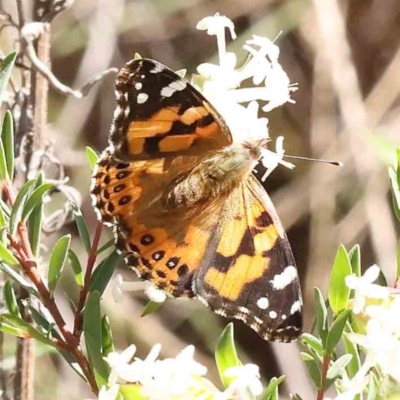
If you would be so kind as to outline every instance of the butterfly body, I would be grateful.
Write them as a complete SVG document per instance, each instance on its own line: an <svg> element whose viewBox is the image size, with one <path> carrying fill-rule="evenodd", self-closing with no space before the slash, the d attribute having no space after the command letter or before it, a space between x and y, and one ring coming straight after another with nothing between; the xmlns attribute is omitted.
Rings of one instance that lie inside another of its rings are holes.
<svg viewBox="0 0 400 400"><path fill-rule="evenodd" d="M266 339L288 341L295 339L300 334L302 302L296 267L287 238L272 204L264 189L252 174L252 170L260 155L260 143L233 143L229 130L221 117L200 93L166 67L154 61L143 59L129 62L118 75L116 85L118 105L111 131L110 146L102 155L95 169L92 191L95 206L102 221L114 226L117 248L124 254L126 263L137 270L141 277L175 297L196 297L218 314L242 320Z"/></svg>

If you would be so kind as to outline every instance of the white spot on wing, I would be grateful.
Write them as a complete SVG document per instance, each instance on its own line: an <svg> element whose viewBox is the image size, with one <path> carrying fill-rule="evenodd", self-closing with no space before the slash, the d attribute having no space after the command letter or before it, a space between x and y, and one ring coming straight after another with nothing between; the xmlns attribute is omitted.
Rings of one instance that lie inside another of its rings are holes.
<svg viewBox="0 0 400 400"><path fill-rule="evenodd" d="M257 305L260 309L264 310L268 308L269 306L269 302L268 298L265 297L261 297L261 298L257 300Z"/></svg>
<svg viewBox="0 0 400 400"><path fill-rule="evenodd" d="M250 312L248 308L242 306L238 308L241 313L245 314L249 314L249 312Z"/></svg>
<svg viewBox="0 0 400 400"><path fill-rule="evenodd" d="M135 86L134 84L136 90L140 90L142 87L143 86L142 83L138 82L136 84L135 82Z"/></svg>
<svg viewBox="0 0 400 400"><path fill-rule="evenodd" d="M275 319L277 317L277 313L275 311L271 311L269 312L269 316L271 319Z"/></svg>
<svg viewBox="0 0 400 400"><path fill-rule="evenodd" d="M275 275L274 279L270 281L272 285L275 290L280 290L285 288L286 287L297 278L297 271L295 267L293 266L289 266L284 269L284 271L280 274Z"/></svg>
<svg viewBox="0 0 400 400"><path fill-rule="evenodd" d="M290 313L291 315L295 313L301 309L301 302L298 300L294 302L291 308Z"/></svg>
<svg viewBox="0 0 400 400"><path fill-rule="evenodd" d="M160 93L162 97L171 97L176 90L168 86L162 89Z"/></svg>
<svg viewBox="0 0 400 400"><path fill-rule="evenodd" d="M139 93L137 97L137 102L138 104L142 104L146 102L149 96L145 93Z"/></svg>
<svg viewBox="0 0 400 400"><path fill-rule="evenodd" d="M183 80L172 81L167 87L164 87L161 91L161 96L164 97L171 97L173 93L177 92L175 91L180 91L185 89L187 85L187 82Z"/></svg>
<svg viewBox="0 0 400 400"><path fill-rule="evenodd" d="M155 67L151 70L150 69L150 73L157 73L161 72L164 68L163 64L157 63L153 66Z"/></svg>

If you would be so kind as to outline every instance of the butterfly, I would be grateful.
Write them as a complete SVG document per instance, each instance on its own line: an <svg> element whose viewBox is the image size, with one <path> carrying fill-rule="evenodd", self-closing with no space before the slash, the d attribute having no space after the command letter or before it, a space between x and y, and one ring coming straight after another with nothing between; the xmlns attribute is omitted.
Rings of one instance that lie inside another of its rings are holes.
<svg viewBox="0 0 400 400"><path fill-rule="evenodd" d="M113 225L117 250L123 253L126 264L137 271L141 277L173 296L195 298L218 314L228 318L241 320L266 340L292 341L298 337L302 328L302 300L299 280L293 255L286 235L269 196L251 172L260 156L261 142L234 143L229 129L222 117L200 92L171 70L157 61L146 59L130 60L116 76L115 91L117 104L110 132L109 145L100 157L94 170L91 191L94 206L103 224Z"/></svg>

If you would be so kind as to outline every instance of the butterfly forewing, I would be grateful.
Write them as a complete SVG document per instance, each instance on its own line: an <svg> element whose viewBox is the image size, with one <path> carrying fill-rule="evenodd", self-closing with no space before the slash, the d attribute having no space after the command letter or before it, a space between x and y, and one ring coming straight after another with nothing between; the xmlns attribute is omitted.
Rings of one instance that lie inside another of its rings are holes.
<svg viewBox="0 0 400 400"><path fill-rule="evenodd" d="M231 144L231 136L224 121L205 98L185 80L180 77L170 69L155 61L147 59L137 59L129 62L121 70L116 78L115 91L117 102L117 107L115 112L110 141L115 150L115 156L122 160L133 160L155 158L180 154L196 154L223 147Z"/></svg>

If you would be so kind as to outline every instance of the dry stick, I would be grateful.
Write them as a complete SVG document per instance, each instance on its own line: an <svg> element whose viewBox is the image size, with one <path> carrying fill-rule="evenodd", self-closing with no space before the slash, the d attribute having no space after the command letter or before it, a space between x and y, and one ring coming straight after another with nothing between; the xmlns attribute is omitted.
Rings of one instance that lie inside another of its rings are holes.
<svg viewBox="0 0 400 400"><path fill-rule="evenodd" d="M88 258L84 280L84 285L80 292L77 310L76 311L74 323L74 328L73 332L75 336L79 340L82 330L83 317L83 313L82 313L89 290L91 275L92 277L92 273L96 259L103 225L100 221L98 221L96 227L92 245Z"/></svg>

